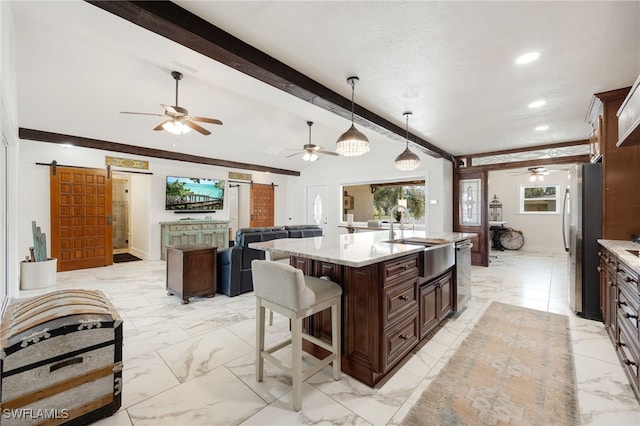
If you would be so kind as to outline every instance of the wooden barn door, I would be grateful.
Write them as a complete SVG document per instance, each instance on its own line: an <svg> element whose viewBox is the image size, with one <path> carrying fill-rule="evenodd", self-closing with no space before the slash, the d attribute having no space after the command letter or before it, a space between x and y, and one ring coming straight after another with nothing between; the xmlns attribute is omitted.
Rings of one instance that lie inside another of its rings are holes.
<svg viewBox="0 0 640 426"><path fill-rule="evenodd" d="M274 226L274 191L275 187L273 185L257 184L251 184L250 199L250 227L269 227Z"/></svg>
<svg viewBox="0 0 640 426"><path fill-rule="evenodd" d="M110 265L113 264L111 217L112 213L112 181L109 170L62 167L56 166L54 162L50 169L51 223L51 256L58 259L57 264L58 271L64 271Z"/></svg>

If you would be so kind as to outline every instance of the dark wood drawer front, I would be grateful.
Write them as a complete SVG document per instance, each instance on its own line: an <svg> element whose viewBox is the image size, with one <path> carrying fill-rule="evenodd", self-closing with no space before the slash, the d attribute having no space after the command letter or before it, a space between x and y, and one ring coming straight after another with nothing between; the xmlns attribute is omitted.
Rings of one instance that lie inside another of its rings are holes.
<svg viewBox="0 0 640 426"><path fill-rule="evenodd" d="M386 371L394 366L394 364L406 355L419 341L419 326L418 311L416 310L396 325L391 327L384 332L382 341L384 345L383 359L384 371Z"/></svg>
<svg viewBox="0 0 640 426"><path fill-rule="evenodd" d="M629 300L623 292L619 292L618 297L617 306L618 304L617 313L618 321L621 327L627 328L629 331L631 336L638 336L638 311Z"/></svg>
<svg viewBox="0 0 640 426"><path fill-rule="evenodd" d="M384 285L387 285L398 279L402 279L407 276L418 275L418 259L417 254L405 257L382 264Z"/></svg>
<svg viewBox="0 0 640 426"><path fill-rule="evenodd" d="M384 296L383 301L384 305L383 310L383 316L384 320L383 325L385 328L407 312L418 308L418 282L417 277L410 281L401 282L395 285L389 286L384 288Z"/></svg>
<svg viewBox="0 0 640 426"><path fill-rule="evenodd" d="M382 356L384 363L384 370L385 372L391 368L410 351L418 343L420 331L420 327L418 317L418 311L416 311L385 332L382 339L384 346L384 352Z"/></svg>
<svg viewBox="0 0 640 426"><path fill-rule="evenodd" d="M636 349L633 344L633 340L628 337L624 331L620 333L620 340L617 344L617 349L618 355L631 385L636 393L639 391L640 383L640 360Z"/></svg>

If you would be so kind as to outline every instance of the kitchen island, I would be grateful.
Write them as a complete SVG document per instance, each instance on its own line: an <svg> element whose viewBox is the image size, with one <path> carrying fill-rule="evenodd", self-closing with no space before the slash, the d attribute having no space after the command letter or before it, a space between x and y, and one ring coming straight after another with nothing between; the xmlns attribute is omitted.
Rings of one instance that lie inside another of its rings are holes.
<svg viewBox="0 0 640 426"><path fill-rule="evenodd" d="M389 231L382 231L296 239L282 239L250 244L251 248L264 250L270 253L289 256L290 264L311 276L326 276L342 286L342 371L371 386L391 374L412 349L424 339L456 309L456 284L455 269L452 262L444 263L442 269L434 270L427 255L428 251L453 253L453 247L456 242L472 238L475 234L459 233L426 233L422 231L403 230L397 232L391 241ZM306 320L305 332L330 342L330 314L322 312ZM321 358L326 355L321 348L308 344L305 350Z"/></svg>

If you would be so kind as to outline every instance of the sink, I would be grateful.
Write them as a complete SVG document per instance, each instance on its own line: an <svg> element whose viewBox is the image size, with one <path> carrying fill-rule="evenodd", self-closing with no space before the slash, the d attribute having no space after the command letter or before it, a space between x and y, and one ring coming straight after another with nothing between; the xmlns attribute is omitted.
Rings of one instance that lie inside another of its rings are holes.
<svg viewBox="0 0 640 426"><path fill-rule="evenodd" d="M455 265L455 249L454 244L447 240L440 239L416 238L410 238L387 241L390 243L395 243L425 246L425 250L421 253L420 262L420 276L427 278L433 277L438 275Z"/></svg>
<svg viewBox="0 0 640 426"><path fill-rule="evenodd" d="M450 240L434 238L409 237L409 238L388 241L390 242L395 243L413 244L429 246L434 245L444 244L451 243Z"/></svg>

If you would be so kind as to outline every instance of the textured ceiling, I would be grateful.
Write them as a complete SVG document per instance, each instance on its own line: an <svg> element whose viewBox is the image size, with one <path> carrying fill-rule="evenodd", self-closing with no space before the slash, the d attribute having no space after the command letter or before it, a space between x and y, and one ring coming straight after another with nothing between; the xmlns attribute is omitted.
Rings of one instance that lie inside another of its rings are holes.
<svg viewBox="0 0 640 426"><path fill-rule="evenodd" d="M345 78L357 74L356 103L404 129L403 111L411 110L410 131L453 155L468 154L586 139L590 130L584 119L593 93L631 86L640 73L640 2L368 2L176 1L181 6L347 98L352 94ZM298 158L285 157L308 141L307 120L314 121L312 141L330 150L349 124L345 119L260 82L82 1L10 2L14 17L20 127L54 132L295 170L309 166ZM162 112L160 103L173 104L175 92L170 70L181 70L180 104L192 114L222 119L224 126L205 125L214 134L205 137L194 132L181 137L152 131L161 117L122 115L119 111ZM515 65L516 56L534 50L541 53L537 62L522 66ZM366 134L374 144L399 144L369 130ZM546 100L546 106L532 111L527 105L538 98ZM538 125L549 125L547 132L533 131Z"/></svg>

